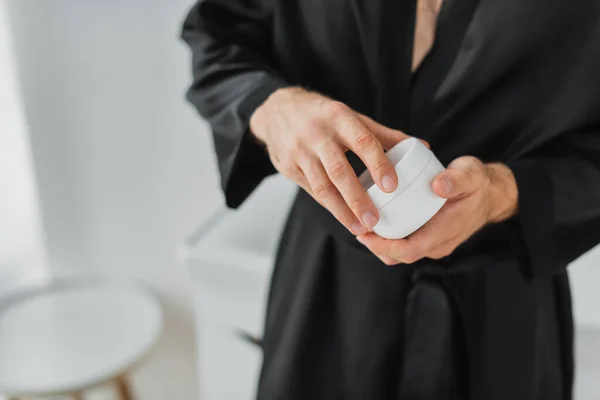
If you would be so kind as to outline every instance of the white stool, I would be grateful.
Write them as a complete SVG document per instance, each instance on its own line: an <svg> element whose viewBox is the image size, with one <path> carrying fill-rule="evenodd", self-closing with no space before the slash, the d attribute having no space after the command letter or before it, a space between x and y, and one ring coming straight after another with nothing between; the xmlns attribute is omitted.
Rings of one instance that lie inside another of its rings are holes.
<svg viewBox="0 0 600 400"><path fill-rule="evenodd" d="M12 400L28 397L67 395L77 400L83 399L85 390L104 383L114 383L117 391L123 400L134 398L126 377L131 370L149 351L158 339L162 329L162 314L159 304L151 294L138 286L105 282L73 281L53 284L24 292L0 302L0 391Z"/></svg>

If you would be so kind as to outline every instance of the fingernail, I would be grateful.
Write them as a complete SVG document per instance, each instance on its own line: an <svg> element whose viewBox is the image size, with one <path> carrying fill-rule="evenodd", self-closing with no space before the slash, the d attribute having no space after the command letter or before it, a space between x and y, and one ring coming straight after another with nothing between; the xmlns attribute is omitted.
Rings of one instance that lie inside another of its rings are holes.
<svg viewBox="0 0 600 400"><path fill-rule="evenodd" d="M364 241L363 237L359 236L356 237L356 238L358 242L359 242L364 245Z"/></svg>
<svg viewBox="0 0 600 400"><path fill-rule="evenodd" d="M367 233L367 228L366 228L359 222L357 221L352 224L352 228L355 234L359 235L363 235Z"/></svg>
<svg viewBox="0 0 600 400"><path fill-rule="evenodd" d="M452 190L453 186L451 181L449 179L445 178L441 180L441 184L444 190L447 194L450 194Z"/></svg>
<svg viewBox="0 0 600 400"><path fill-rule="evenodd" d="M382 180L382 185L385 191L390 192L392 192L396 187L396 183L392 177L388 175L386 175Z"/></svg>
<svg viewBox="0 0 600 400"><path fill-rule="evenodd" d="M363 214L363 218L362 218L364 225L365 225L369 228L371 228L375 226L377 224L378 220L374 214L370 212L367 212Z"/></svg>

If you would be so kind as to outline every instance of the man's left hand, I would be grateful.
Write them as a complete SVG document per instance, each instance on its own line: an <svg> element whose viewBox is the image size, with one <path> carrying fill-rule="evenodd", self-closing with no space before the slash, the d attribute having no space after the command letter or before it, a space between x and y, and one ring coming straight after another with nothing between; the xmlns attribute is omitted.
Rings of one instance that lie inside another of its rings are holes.
<svg viewBox="0 0 600 400"><path fill-rule="evenodd" d="M401 263L409 264L424 258L439 259L449 255L461 244L488 223L499 222L509 218L517 213L518 195L517 186L513 173L506 165L498 163L484 165L478 158L468 156L455 159L447 169L436 177L432 185L435 193L449 200L430 221L417 231L405 239L392 240L384 239L372 232L356 238L389 266Z"/></svg>

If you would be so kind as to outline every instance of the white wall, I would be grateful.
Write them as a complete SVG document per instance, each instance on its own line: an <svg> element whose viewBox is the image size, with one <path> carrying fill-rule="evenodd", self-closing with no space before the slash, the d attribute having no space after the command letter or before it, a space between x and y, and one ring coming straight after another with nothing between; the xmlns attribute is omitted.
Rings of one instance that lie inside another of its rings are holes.
<svg viewBox="0 0 600 400"><path fill-rule="evenodd" d="M188 278L176 261L177 246L222 203L210 136L206 127L183 98L190 79L189 54L178 38L181 22L193 0L104 0L6 0L9 6L21 79L47 238L50 267L54 273L86 272L103 274L113 277L135 278L148 283L158 291L167 307L171 342L165 351L172 360L193 359L193 327L188 307ZM184 400L192 398L181 388L194 382L193 366L165 363L159 374L164 375L163 391L143 398L160 399L166 394Z"/></svg>
<svg viewBox="0 0 600 400"><path fill-rule="evenodd" d="M579 324L600 329L600 245L583 256L570 266L571 283L573 294L573 299L575 310L575 316L576 320Z"/></svg>
<svg viewBox="0 0 600 400"><path fill-rule="evenodd" d="M0 296L4 290L11 290L26 281L45 279L46 275L45 253L41 221L38 205L30 147L17 74L16 62L13 51L13 45L6 5L3 0L0 3Z"/></svg>
<svg viewBox="0 0 600 400"><path fill-rule="evenodd" d="M206 127L184 101L184 92L190 80L187 49L177 40L181 22L191 0L149 1L9 0L37 172L52 268L59 272L80 270L144 279L174 299L182 300L180 276L172 272L176 245L221 202L211 142Z"/></svg>

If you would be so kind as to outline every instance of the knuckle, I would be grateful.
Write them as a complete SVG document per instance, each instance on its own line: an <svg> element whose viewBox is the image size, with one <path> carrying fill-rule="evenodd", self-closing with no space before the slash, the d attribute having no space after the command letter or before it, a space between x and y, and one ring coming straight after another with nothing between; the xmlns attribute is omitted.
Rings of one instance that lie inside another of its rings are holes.
<svg viewBox="0 0 600 400"><path fill-rule="evenodd" d="M315 147L318 147L321 152L321 156L322 160L326 160L344 162L342 161L346 160L344 153L339 144L329 138L326 138L315 144Z"/></svg>
<svg viewBox="0 0 600 400"><path fill-rule="evenodd" d="M421 258L417 256L415 256L417 255L412 253L405 256L404 261L405 264L412 264L419 260Z"/></svg>
<svg viewBox="0 0 600 400"><path fill-rule="evenodd" d="M277 157L282 165L295 159L297 155L300 150L300 144L295 138L291 138L288 144L287 142L285 146L278 151Z"/></svg>
<svg viewBox="0 0 600 400"><path fill-rule="evenodd" d="M437 259L441 259L446 257L452 254L454 250L455 249L451 246L446 246L434 252L430 258Z"/></svg>
<svg viewBox="0 0 600 400"><path fill-rule="evenodd" d="M284 169L291 172L295 172L298 168L297 164L293 155L289 154L287 156L282 159L280 159L280 165L282 165Z"/></svg>
<svg viewBox="0 0 600 400"><path fill-rule="evenodd" d="M333 189L333 185L330 183L324 182L316 185L315 186L313 190L316 196L320 198L323 198L328 196L332 193Z"/></svg>
<svg viewBox="0 0 600 400"><path fill-rule="evenodd" d="M295 135L292 140L291 139L287 148L288 153L288 157L293 157L297 154L301 152L303 148L302 140L302 136L300 135Z"/></svg>
<svg viewBox="0 0 600 400"><path fill-rule="evenodd" d="M364 202L360 199L356 198L349 201L348 202L348 206L353 210L359 210L363 208L363 206Z"/></svg>
<svg viewBox="0 0 600 400"><path fill-rule="evenodd" d="M301 179L305 180L305 176L303 170L296 164L294 164L294 165L290 167L290 170L293 175L296 179Z"/></svg>
<svg viewBox="0 0 600 400"><path fill-rule="evenodd" d="M310 118L305 124L301 132L297 135L298 139L305 137L317 138L321 137L323 129L320 121L315 118Z"/></svg>
<svg viewBox="0 0 600 400"><path fill-rule="evenodd" d="M478 159L474 158L475 161L470 169L472 177L473 179L473 174L478 181L482 179L486 174L486 168L484 164Z"/></svg>
<svg viewBox="0 0 600 400"><path fill-rule="evenodd" d="M328 175L332 177L332 179L339 180L344 180L347 175L347 171L346 164L342 161L340 160L332 162L328 167L327 170Z"/></svg>
<svg viewBox="0 0 600 400"><path fill-rule="evenodd" d="M295 165L286 165L283 170L282 173L289 178L296 182L300 180L303 176L302 171Z"/></svg>
<svg viewBox="0 0 600 400"><path fill-rule="evenodd" d="M276 165L279 170L283 173L291 175L294 169L294 166L292 162L285 158L282 160L283 159L278 159Z"/></svg>
<svg viewBox="0 0 600 400"><path fill-rule="evenodd" d="M463 156L458 158L451 162L449 166L453 168L462 169L463 169L467 170L480 164L482 164L480 160L476 157L472 156Z"/></svg>
<svg viewBox="0 0 600 400"><path fill-rule="evenodd" d="M303 151L302 148L298 142L294 141L292 141L289 145L284 154L281 161L283 163L290 163L299 158Z"/></svg>
<svg viewBox="0 0 600 400"><path fill-rule="evenodd" d="M445 257L449 254L447 254L447 249L444 245L444 247L439 247L432 251L428 256L428 258L435 259L437 260Z"/></svg>
<svg viewBox="0 0 600 400"><path fill-rule="evenodd" d="M290 158L293 159L298 166L303 166L307 168L314 168L318 166L318 159L314 156L312 151L306 147L302 146L296 150L293 154L290 154Z"/></svg>
<svg viewBox="0 0 600 400"><path fill-rule="evenodd" d="M375 164L373 173L377 174L381 174L389 169L391 170L389 160L388 162L386 158L385 160L382 160Z"/></svg>
<svg viewBox="0 0 600 400"><path fill-rule="evenodd" d="M477 158L473 156L466 156L459 159L456 166L459 172L457 177L466 183L472 183L473 179L480 177L485 171L485 166L482 161Z"/></svg>
<svg viewBox="0 0 600 400"><path fill-rule="evenodd" d="M342 116L346 114L348 110L347 106L341 102L337 101L330 101L326 106L326 111L328 116L334 118L336 118Z"/></svg>
<svg viewBox="0 0 600 400"><path fill-rule="evenodd" d="M414 247L409 250L407 250L404 256L404 262L407 264L411 264L423 258L423 254L420 248L418 247Z"/></svg>
<svg viewBox="0 0 600 400"><path fill-rule="evenodd" d="M355 140L355 144L357 149L360 150L366 150L372 148L377 145L377 140L373 134L368 131L364 131L357 135L357 136Z"/></svg>
<svg viewBox="0 0 600 400"><path fill-rule="evenodd" d="M482 167L483 167L483 162L482 164L481 160L474 156L466 156L466 161L468 165L472 168L477 170L478 169Z"/></svg>

